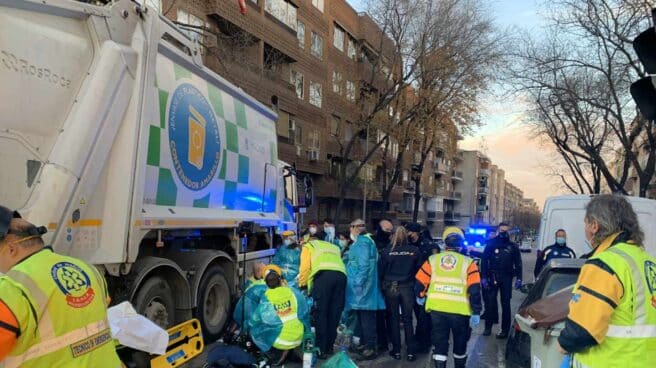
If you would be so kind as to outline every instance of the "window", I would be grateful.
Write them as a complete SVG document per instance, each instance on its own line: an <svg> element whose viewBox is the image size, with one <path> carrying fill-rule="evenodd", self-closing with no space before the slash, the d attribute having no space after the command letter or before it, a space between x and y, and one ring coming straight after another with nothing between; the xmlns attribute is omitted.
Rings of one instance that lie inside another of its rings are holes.
<svg viewBox="0 0 656 368"><path fill-rule="evenodd" d="M433 175L429 175L428 178L428 186L430 187L434 186L433 185L434 180Z"/></svg>
<svg viewBox="0 0 656 368"><path fill-rule="evenodd" d="M353 136L352 125L350 122L346 121L346 123L344 126L344 137L346 141L350 141L351 140Z"/></svg>
<svg viewBox="0 0 656 368"><path fill-rule="evenodd" d="M266 12L270 14L277 19L294 30L296 30L297 26L297 7L286 0L266 0L265 7Z"/></svg>
<svg viewBox="0 0 656 368"><path fill-rule="evenodd" d="M313 130L315 131L310 132L309 137L309 144L308 144L310 148L319 150L320 146L319 145L319 131L317 130Z"/></svg>
<svg viewBox="0 0 656 368"><path fill-rule="evenodd" d="M297 23L297 37L299 45L300 48L304 49L305 39L305 26L303 22L299 21Z"/></svg>
<svg viewBox="0 0 656 368"><path fill-rule="evenodd" d="M330 125L330 132L331 136L337 137L339 133L340 118L334 115L331 116Z"/></svg>
<svg viewBox="0 0 656 368"><path fill-rule="evenodd" d="M344 51L344 38L345 34L344 30L339 27L339 26L335 25L334 28L333 39L333 43L334 47L341 51Z"/></svg>
<svg viewBox="0 0 656 368"><path fill-rule="evenodd" d="M403 182L407 182L409 179L409 174L408 170L403 170L402 179Z"/></svg>
<svg viewBox="0 0 656 368"><path fill-rule="evenodd" d="M312 82L310 82L309 89L309 103L317 107L321 108L322 104L322 87L320 83Z"/></svg>
<svg viewBox="0 0 656 368"><path fill-rule="evenodd" d="M399 152L399 145L397 142L393 142L391 145L390 152L391 150L391 155L394 159L395 158L398 156Z"/></svg>
<svg viewBox="0 0 656 368"><path fill-rule="evenodd" d="M296 94L299 99L304 99L304 78L303 74L292 69L290 77L290 82L294 87Z"/></svg>
<svg viewBox="0 0 656 368"><path fill-rule="evenodd" d="M354 102L356 99L356 92L355 83L352 81L346 81L346 96L348 101Z"/></svg>
<svg viewBox="0 0 656 368"><path fill-rule="evenodd" d="M318 34L313 31L311 34L311 53L316 57L321 59L322 57L323 46L322 42L322 38Z"/></svg>
<svg viewBox="0 0 656 368"><path fill-rule="evenodd" d="M313 6L322 12L324 11L324 0L312 0L312 2Z"/></svg>
<svg viewBox="0 0 656 368"><path fill-rule="evenodd" d="M356 41L352 37L348 37L348 47L347 51L348 57L354 60L356 59Z"/></svg>
<svg viewBox="0 0 656 368"><path fill-rule="evenodd" d="M342 75L341 73L337 71L333 71L332 82L333 88L333 92L339 95L341 95L342 91Z"/></svg>
<svg viewBox="0 0 656 368"><path fill-rule="evenodd" d="M137 4L138 3L151 9L156 11L157 13L161 13L162 9L162 1L160 0L137 0Z"/></svg>
<svg viewBox="0 0 656 368"><path fill-rule="evenodd" d="M202 19L181 9L177 9L177 22L182 23L181 27L184 33L193 41L202 42L203 34L203 30L194 28L185 28L184 25L188 25L196 27L201 27L206 26Z"/></svg>
<svg viewBox="0 0 656 368"><path fill-rule="evenodd" d="M289 139L291 144L297 145L301 145L302 143L302 130L301 126L297 124L296 120L292 117L290 115L289 122Z"/></svg>
<svg viewBox="0 0 656 368"><path fill-rule="evenodd" d="M293 129L289 127L293 124L290 122L290 114L283 110L279 110L278 112L277 131L277 135L288 139L293 140Z"/></svg>

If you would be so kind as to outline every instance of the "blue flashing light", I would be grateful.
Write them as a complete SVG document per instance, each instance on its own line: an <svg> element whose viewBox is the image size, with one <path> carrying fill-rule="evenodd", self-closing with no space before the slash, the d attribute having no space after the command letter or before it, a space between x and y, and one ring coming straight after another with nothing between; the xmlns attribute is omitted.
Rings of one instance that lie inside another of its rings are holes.
<svg viewBox="0 0 656 368"><path fill-rule="evenodd" d="M475 229L471 228L467 231L471 234L474 234L475 233Z"/></svg>
<svg viewBox="0 0 656 368"><path fill-rule="evenodd" d="M481 243L477 241L476 243L475 241L475 246L477 247L481 246Z"/></svg>
<svg viewBox="0 0 656 368"><path fill-rule="evenodd" d="M465 247L466 246L468 245L468 241L465 240L464 243Z"/></svg>

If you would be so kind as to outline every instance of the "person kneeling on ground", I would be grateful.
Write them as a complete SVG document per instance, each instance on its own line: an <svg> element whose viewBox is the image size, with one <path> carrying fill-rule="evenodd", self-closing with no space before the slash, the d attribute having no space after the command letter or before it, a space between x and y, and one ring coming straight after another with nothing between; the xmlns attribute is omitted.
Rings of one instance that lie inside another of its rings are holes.
<svg viewBox="0 0 656 368"><path fill-rule="evenodd" d="M263 352L277 365L283 364L291 350L295 349L301 345L305 329L309 329L309 307L305 297L295 288L284 286L281 269L274 265L266 266L265 275L265 282L268 288L264 293L256 309L248 321L248 325L252 341Z"/></svg>
<svg viewBox="0 0 656 368"><path fill-rule="evenodd" d="M244 336L248 334L247 326L244 325L260 303L261 298L267 289L267 286L263 278L265 266L262 262L258 262L253 265L253 276L246 282L244 290L235 307L233 313L233 319L237 327L244 329Z"/></svg>

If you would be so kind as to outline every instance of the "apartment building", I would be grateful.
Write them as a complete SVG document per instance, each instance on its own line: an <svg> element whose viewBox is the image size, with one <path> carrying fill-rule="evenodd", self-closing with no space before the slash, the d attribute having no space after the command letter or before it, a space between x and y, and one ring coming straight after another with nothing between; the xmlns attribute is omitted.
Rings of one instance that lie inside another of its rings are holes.
<svg viewBox="0 0 656 368"><path fill-rule="evenodd" d="M514 220L514 214L516 209L520 208L522 202L523 196L523 191L517 187L513 185L507 181L505 181L504 188L504 200L505 204L504 211L504 221L512 223Z"/></svg>
<svg viewBox="0 0 656 368"><path fill-rule="evenodd" d="M293 165L301 172L311 175L314 185L315 202L304 216L304 222L329 216L333 213L339 197L338 184L342 166L363 158L367 144L377 142L379 132L361 132L354 125L360 114L357 102L363 89L374 91L389 81L391 70L385 63L392 57L379 50L392 50L391 43L367 14L357 12L344 0L246 0L245 14L241 12L236 1L171 0L144 0L151 8L156 8L204 45L204 64L263 103L275 109L279 115L277 126L279 158ZM363 216L363 197L367 197L367 213L380 213L380 178L377 173L381 158L376 156L364 168L346 194L346 201L339 218L345 221ZM358 137L356 146L349 157L340 157L340 147L354 136ZM390 195L391 203L402 202L403 185L399 185ZM393 143L391 149L398 151L398 144Z"/></svg>
<svg viewBox="0 0 656 368"><path fill-rule="evenodd" d="M537 204L534 199L528 198L522 198L519 207L522 211L526 212L539 213L539 208Z"/></svg>
<svg viewBox="0 0 656 368"><path fill-rule="evenodd" d="M491 165L490 168L490 179L489 177L490 190L488 202L489 202L489 208L487 212L486 223L495 225L503 221L504 215L505 200L504 196L505 192L505 171L496 165Z"/></svg>

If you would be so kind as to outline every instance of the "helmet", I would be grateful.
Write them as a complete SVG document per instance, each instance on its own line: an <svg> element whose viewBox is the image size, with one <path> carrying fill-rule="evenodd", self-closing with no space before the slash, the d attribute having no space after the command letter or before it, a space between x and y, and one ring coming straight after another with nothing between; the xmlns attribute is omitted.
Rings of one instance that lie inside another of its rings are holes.
<svg viewBox="0 0 656 368"><path fill-rule="evenodd" d="M281 233L281 236L286 237L293 237L297 234L294 231L290 230L286 230Z"/></svg>
<svg viewBox="0 0 656 368"><path fill-rule="evenodd" d="M444 229L442 236L442 239L445 241L450 236L456 235L462 237L460 238L464 238L464 234L462 230L457 227L453 226L449 226Z"/></svg>
<svg viewBox="0 0 656 368"><path fill-rule="evenodd" d="M263 274L265 278L270 272L274 272L278 274L280 276L282 276L282 271L279 266L278 266L274 264L270 264L266 266L265 266L263 270Z"/></svg>

